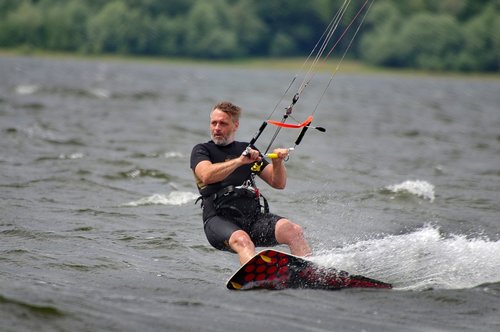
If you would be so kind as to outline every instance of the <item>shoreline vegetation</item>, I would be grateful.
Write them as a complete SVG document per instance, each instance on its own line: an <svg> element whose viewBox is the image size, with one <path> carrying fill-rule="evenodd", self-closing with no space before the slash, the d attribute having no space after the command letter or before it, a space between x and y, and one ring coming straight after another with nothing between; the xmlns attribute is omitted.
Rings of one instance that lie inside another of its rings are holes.
<svg viewBox="0 0 500 332"><path fill-rule="evenodd" d="M94 61L126 62L189 65L197 65L220 66L251 69L265 69L276 70L299 71L306 59L305 57L250 57L235 59L217 59L213 60L185 57L153 56L118 54L85 54L73 52L64 52L22 48L0 48L0 58L8 56L29 57L34 57L52 59L77 59ZM423 77L427 76L440 77L451 77L475 79L485 79L500 80L500 73L496 72L471 72L441 71L435 71L411 68L395 68L370 65L359 60L355 60L346 58L342 62L338 70L337 74L367 74L413 76ZM331 58L326 63L318 65L317 70L324 73L334 73L339 65L339 58Z"/></svg>
<svg viewBox="0 0 500 332"><path fill-rule="evenodd" d="M313 49L315 54L328 58L347 54L348 59L360 61L363 71L374 72L394 68L396 73L406 72L415 73L500 73L500 34L494 32L500 31L500 0L450 0L442 1L420 0L405 1L397 0L358 0L354 1L322 0L255 1L247 0L146 0L85 0L0 0L0 49L14 49L33 54L39 50L51 52L73 52L77 54L108 54L196 59L201 61L246 64L246 59L288 59L306 57ZM351 66L344 65L344 72ZM361 70L357 65L352 70ZM284 61L278 61L280 68Z"/></svg>

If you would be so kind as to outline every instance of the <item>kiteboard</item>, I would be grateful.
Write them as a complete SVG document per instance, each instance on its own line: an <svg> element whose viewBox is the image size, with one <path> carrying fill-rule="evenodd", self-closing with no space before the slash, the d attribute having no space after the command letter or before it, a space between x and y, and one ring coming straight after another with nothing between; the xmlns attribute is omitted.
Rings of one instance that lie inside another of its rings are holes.
<svg viewBox="0 0 500 332"><path fill-rule="evenodd" d="M233 274L227 283L227 288L231 290L243 290L260 289L277 290L291 288L305 288L335 290L345 288L379 288L388 289L393 288L391 284L369 278L359 275L352 275L345 271L323 267L309 260L283 252L269 249L260 252Z"/></svg>

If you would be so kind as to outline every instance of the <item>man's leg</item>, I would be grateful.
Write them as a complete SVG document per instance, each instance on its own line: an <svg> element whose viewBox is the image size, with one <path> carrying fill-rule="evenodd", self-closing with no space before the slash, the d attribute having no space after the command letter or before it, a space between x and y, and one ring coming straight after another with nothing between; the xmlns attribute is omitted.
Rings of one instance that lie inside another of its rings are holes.
<svg viewBox="0 0 500 332"><path fill-rule="evenodd" d="M245 264L248 261L255 256L255 246L250 237L245 231L241 230L237 230L231 234L229 240L229 244L232 250L233 250L238 254L241 265Z"/></svg>
<svg viewBox="0 0 500 332"><path fill-rule="evenodd" d="M293 255L302 256L309 256L312 252L304 236L303 232L302 227L298 225L293 223L287 219L282 218L278 221L276 225L275 232L276 240L281 244L285 244L289 246L290 250Z"/></svg>

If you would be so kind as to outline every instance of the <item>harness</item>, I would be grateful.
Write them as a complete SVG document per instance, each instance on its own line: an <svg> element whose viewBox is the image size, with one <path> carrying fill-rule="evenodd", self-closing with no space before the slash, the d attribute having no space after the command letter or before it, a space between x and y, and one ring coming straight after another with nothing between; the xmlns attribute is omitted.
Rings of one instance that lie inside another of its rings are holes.
<svg viewBox="0 0 500 332"><path fill-rule="evenodd" d="M269 213L269 205L267 199L260 193L259 189L246 183L240 186L229 185L210 195L200 196L195 202L196 205L201 199L201 207L203 208L205 200L209 200L211 201L216 212L233 218L242 219L246 219L253 216L258 213Z"/></svg>

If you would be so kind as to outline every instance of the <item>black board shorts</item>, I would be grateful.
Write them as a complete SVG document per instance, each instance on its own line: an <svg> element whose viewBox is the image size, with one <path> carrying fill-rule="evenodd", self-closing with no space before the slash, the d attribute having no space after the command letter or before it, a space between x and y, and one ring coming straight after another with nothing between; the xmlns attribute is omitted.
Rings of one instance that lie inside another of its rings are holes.
<svg viewBox="0 0 500 332"><path fill-rule="evenodd" d="M222 250L233 251L229 245L229 238L236 230L244 230L250 237L256 247L267 246L274 246L279 244L276 239L275 232L277 222L284 217L282 217L271 213L259 213L253 221L247 225L241 225L236 221L217 215L210 218L204 222L204 230L207 238L210 244L217 249Z"/></svg>

